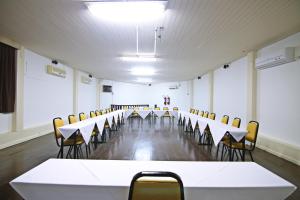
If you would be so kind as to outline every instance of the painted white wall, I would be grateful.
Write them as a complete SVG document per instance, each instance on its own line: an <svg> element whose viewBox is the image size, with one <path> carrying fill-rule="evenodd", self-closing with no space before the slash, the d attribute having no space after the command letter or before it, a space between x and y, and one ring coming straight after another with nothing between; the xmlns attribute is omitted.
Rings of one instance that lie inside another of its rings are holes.
<svg viewBox="0 0 300 200"><path fill-rule="evenodd" d="M248 58L244 57L240 59L235 61L230 64L229 68L225 69L222 67L214 71L214 81L213 96L214 94L213 103L213 109L216 114L216 120L220 120L223 115L227 114L230 118L229 124L235 116L241 118L241 127L245 127L247 123L246 121L247 103L246 99L247 95L247 87L246 83L247 77L247 59Z"/></svg>
<svg viewBox="0 0 300 200"><path fill-rule="evenodd" d="M153 84L151 86L145 85L120 82L113 81L103 80L101 85L106 84L113 86L113 93L106 93L100 92L100 107L105 108L110 106L110 104L148 104L153 107L155 104L160 107L163 107L163 96L169 96L171 100L170 108L171 107L177 106L181 109L187 110L190 106L191 94L191 87L190 81L176 82ZM179 85L178 89L172 90L169 89L170 86L174 86Z"/></svg>
<svg viewBox="0 0 300 200"><path fill-rule="evenodd" d="M69 114L73 112L73 71L70 67L64 66L60 64L58 66L65 68L67 73L66 78L63 78L47 74L46 71L46 65L51 64L51 60L32 52L28 50L25 50L25 64L24 87L24 128L34 127L47 124L52 123L52 118L60 116L66 118Z"/></svg>
<svg viewBox="0 0 300 200"><path fill-rule="evenodd" d="M193 82L193 108L200 109L198 110L208 111L209 109L210 90L209 83L209 79L208 74L204 74L206 75L201 76L201 79L194 79Z"/></svg>
<svg viewBox="0 0 300 200"><path fill-rule="evenodd" d="M11 132L12 130L12 126L13 114L11 113L6 114L0 113L0 134L3 133Z"/></svg>
<svg viewBox="0 0 300 200"><path fill-rule="evenodd" d="M260 123L260 132L258 136L263 135L300 147L300 137L298 124L300 120L300 108L299 104L300 100L300 60L279 66L258 71L257 78L257 119ZM300 47L300 33L298 33L262 49L256 54L259 56L263 56L269 53L271 53L285 47ZM296 56L300 55L296 50Z"/></svg>
<svg viewBox="0 0 300 200"><path fill-rule="evenodd" d="M113 86L113 84L114 82L110 80L101 80L100 83L100 109L104 109L109 108L112 103L113 105L113 93L103 92L102 90L102 86L105 85L109 85ZM114 90L114 86L113 89L111 90Z"/></svg>
<svg viewBox="0 0 300 200"><path fill-rule="evenodd" d="M82 76L87 77L88 77L89 74L84 72L78 71L77 75L78 93L78 112L85 112L88 116L91 110L92 111L96 110L96 101L97 79L93 78L92 77L92 81L88 84L82 82L81 79Z"/></svg>

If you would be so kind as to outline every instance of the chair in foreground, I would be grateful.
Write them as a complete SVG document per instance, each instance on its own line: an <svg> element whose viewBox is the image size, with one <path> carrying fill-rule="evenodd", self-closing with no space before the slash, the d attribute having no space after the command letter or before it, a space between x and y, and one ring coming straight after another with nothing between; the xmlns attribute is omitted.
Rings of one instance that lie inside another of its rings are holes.
<svg viewBox="0 0 300 200"><path fill-rule="evenodd" d="M171 172L140 172L134 176L131 182L128 200L180 200L184 200L184 189L183 184L180 177L176 174Z"/></svg>
<svg viewBox="0 0 300 200"><path fill-rule="evenodd" d="M231 137L228 139L224 140L223 145L224 143L225 148L226 148L231 152L232 152L233 149L233 153L231 153L230 153L231 158L229 157L230 160L233 160L234 155L236 154L238 160L238 156L236 152L237 151L238 152L242 160L245 160L245 151L248 151L250 155L252 161L254 161L252 154L252 151L255 149L258 131L259 127L259 123L256 121L250 121L247 126L247 130L248 132L246 136L245 135L245 140L239 142L233 141L235 140ZM246 144L244 143L247 142Z"/></svg>

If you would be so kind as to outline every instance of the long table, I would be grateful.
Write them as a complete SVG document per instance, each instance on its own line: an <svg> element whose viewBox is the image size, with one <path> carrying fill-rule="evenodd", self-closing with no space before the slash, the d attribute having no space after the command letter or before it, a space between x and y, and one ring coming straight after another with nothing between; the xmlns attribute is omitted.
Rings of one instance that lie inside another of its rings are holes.
<svg viewBox="0 0 300 200"><path fill-rule="evenodd" d="M115 121L119 118L123 117L125 112L124 110L119 110L98 116L93 118L89 118L85 120L77 122L73 124L68 124L58 128L61 133L64 137L65 139L69 138L72 134L79 130L82 135L85 142L87 145L89 142L94 128L96 124L101 135L106 119L111 127L114 119Z"/></svg>
<svg viewBox="0 0 300 200"><path fill-rule="evenodd" d="M183 181L185 196L185 200L209 200L213 199L232 200L251 200L255 199L274 200L279 200L284 199L296 190L295 186L282 178L253 162L204 162L162 161L128 161L106 160L82 160L60 159L50 159L10 182L11 186L25 199L38 200L42 199L45 200L60 199L69 200L83 199L120 200L124 200L128 198L129 187L133 176L140 171L170 171L179 175Z"/></svg>
<svg viewBox="0 0 300 200"><path fill-rule="evenodd" d="M177 112L179 116L183 121L184 117L186 120L184 121L188 122L190 120L193 129L195 129L196 124L198 123L200 134L203 134L206 127L208 126L212 135L214 142L216 146L221 140L226 133L228 133L237 141L241 141L248 132L245 128L237 128L230 125L224 124L218 121L213 120L206 118L188 112L182 111Z"/></svg>
<svg viewBox="0 0 300 200"><path fill-rule="evenodd" d="M172 116L176 118L178 118L178 111L170 110L159 110L151 109L147 110L141 109L129 109L127 110L126 111L126 117L128 117L134 112L136 112L141 118L145 119L148 115L153 113L154 114L158 116L159 117L160 117L167 113L167 112Z"/></svg>

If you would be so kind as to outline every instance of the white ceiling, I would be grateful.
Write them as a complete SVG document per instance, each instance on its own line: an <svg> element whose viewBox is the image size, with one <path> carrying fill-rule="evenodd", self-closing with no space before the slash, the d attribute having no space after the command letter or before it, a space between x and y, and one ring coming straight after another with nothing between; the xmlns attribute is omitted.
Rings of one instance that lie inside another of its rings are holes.
<svg viewBox="0 0 300 200"><path fill-rule="evenodd" d="M152 51L155 26L164 26L161 42L160 40L157 45L157 52L161 60L153 65L157 72L153 77L155 82L187 80L203 74L210 70L243 56L248 52L256 49L294 33L300 31L300 0L169 0L166 13L161 21L154 23L140 24L140 50L145 51ZM91 73L96 77L129 82L133 82L136 78L129 71L135 64L121 61L118 57L127 53L134 53L136 49L135 42L136 38L134 25L119 24L101 21L92 16L83 2L68 0L0 0L0 35L7 37L23 45L27 48L42 55L58 60L68 65Z"/></svg>

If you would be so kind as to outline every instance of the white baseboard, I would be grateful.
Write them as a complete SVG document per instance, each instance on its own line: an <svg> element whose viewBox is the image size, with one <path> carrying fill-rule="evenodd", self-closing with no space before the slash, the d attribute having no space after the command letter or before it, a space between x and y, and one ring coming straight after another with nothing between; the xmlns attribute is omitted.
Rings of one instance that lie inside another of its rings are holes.
<svg viewBox="0 0 300 200"><path fill-rule="evenodd" d="M53 125L51 124L48 124L37 127L31 128L30 128L15 132L11 132L0 134L0 149L3 149L20 143L39 137L53 132Z"/></svg>
<svg viewBox="0 0 300 200"><path fill-rule="evenodd" d="M277 156L281 158L285 159L298 165L300 165L300 147L287 143L284 141L260 133L258 136L259 136L257 140L257 147L268 152Z"/></svg>

